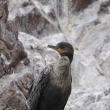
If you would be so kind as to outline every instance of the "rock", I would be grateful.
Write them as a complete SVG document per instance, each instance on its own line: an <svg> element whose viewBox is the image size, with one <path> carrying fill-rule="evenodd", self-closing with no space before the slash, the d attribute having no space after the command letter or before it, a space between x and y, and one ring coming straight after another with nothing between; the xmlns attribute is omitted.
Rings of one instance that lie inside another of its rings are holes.
<svg viewBox="0 0 110 110"><path fill-rule="evenodd" d="M0 53L2 53L9 61L11 59L11 55L7 47L3 41L1 39L0 42Z"/></svg>
<svg viewBox="0 0 110 110"><path fill-rule="evenodd" d="M0 23L0 43L1 47L0 48L0 52L8 59L6 60L10 60L10 63L6 66L8 66L8 69L10 69L16 66L22 59L27 57L27 54L25 52L21 42L18 40L18 32L16 26L12 23L14 22L8 21L7 22L8 11L7 9L9 8L4 8L8 6L6 5L8 4L4 3L2 4L1 4L3 8L1 11L2 15ZM6 69L5 71L7 71Z"/></svg>
<svg viewBox="0 0 110 110"><path fill-rule="evenodd" d="M50 34L48 33L52 33L59 32L59 30L58 26L56 26L49 22L51 20L52 21L54 17L54 21L56 19L55 14L53 14L52 8L48 8L49 7L45 6L47 9L47 12L44 11L46 10L41 10L44 9L43 8L41 4L41 3L36 1L40 7L41 9L39 9L39 7L35 7L33 3L33 1L27 0L18 0L18 2L15 1L17 0L12 0L14 1L9 1L9 13L10 11L9 18L7 19L12 20L14 20L16 25L17 25L19 31L22 31L37 37L37 38L42 36L46 36ZM45 18L45 14L48 14L48 17ZM51 19L48 22L48 18Z"/></svg>
<svg viewBox="0 0 110 110"><path fill-rule="evenodd" d="M73 79L71 95L65 108L65 110L110 110L110 71L110 51L109 53L110 47L110 22L109 24L110 18L109 14L110 12L110 0L78 0L78 2L75 0L30 0L9 0L8 7L5 0L0 7L0 56L0 104L0 109L19 110L28 110L29 108L28 100L31 89L32 84L39 79L39 73L44 69L46 65L53 63L60 57L56 52L52 50L47 48L47 44L55 44L61 41L68 41L73 45L75 50L73 62L71 67ZM9 68L9 64L12 69L7 76L7 69ZM11 74L13 70L15 74ZM6 20L8 16L8 21ZM16 95L11 95L14 93ZM2 36L5 35L5 37Z"/></svg>
<svg viewBox="0 0 110 110"><path fill-rule="evenodd" d="M11 21L7 21L8 13L7 3L5 1L0 4L1 8L0 13L1 13L0 26L0 110L8 109L9 110L26 110L29 108L27 102L26 98L29 96L29 90L31 86L32 85L28 83L32 83L33 78L32 77L31 72L29 73L25 71L25 74L21 74L20 69L23 70L23 69L25 66L21 66L24 67L22 68L19 68L19 74L21 75L13 74L12 73L17 65L25 58L27 57L27 55L22 44L18 39L18 32L16 26ZM7 74L11 74L12 75L7 75ZM25 88L24 85L24 84L26 84Z"/></svg>
<svg viewBox="0 0 110 110"><path fill-rule="evenodd" d="M7 22L9 12L8 11L8 6L6 2L6 0L2 1L3 0L1 0L0 4L1 2L0 7L0 21ZM4 3L3 4L3 2L4 2Z"/></svg>
<svg viewBox="0 0 110 110"><path fill-rule="evenodd" d="M1 110L5 109L14 110L27 110L28 108L28 104L26 98L27 96L28 98L29 90L30 86L31 86L32 80L32 74L27 73L22 75L20 75L14 74L5 76L1 79L0 80L0 108ZM30 85L29 84L30 82Z"/></svg>
<svg viewBox="0 0 110 110"><path fill-rule="evenodd" d="M72 0L71 3L72 3L72 7L74 7L74 10L72 11L81 11L88 7L93 1L96 1L94 0L77 0L79 1L75 0Z"/></svg>

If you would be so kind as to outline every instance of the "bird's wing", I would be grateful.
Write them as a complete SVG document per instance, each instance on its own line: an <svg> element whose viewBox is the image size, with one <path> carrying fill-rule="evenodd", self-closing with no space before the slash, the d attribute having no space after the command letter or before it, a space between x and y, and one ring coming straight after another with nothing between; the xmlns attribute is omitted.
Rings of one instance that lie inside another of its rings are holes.
<svg viewBox="0 0 110 110"><path fill-rule="evenodd" d="M40 74L40 76L39 81L35 81L32 86L32 89L31 89L29 101L30 105L30 110L36 110L38 102L39 102L40 97L46 86L49 81L49 69L47 66Z"/></svg>

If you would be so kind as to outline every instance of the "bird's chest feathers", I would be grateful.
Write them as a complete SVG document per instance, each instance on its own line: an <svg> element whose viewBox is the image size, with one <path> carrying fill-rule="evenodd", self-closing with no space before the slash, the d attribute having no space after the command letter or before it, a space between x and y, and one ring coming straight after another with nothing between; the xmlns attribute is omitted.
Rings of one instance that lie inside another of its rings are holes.
<svg viewBox="0 0 110 110"><path fill-rule="evenodd" d="M54 64L56 65L53 65L53 67L52 71L50 75L51 81L52 84L60 88L63 88L61 89L65 91L66 89L71 87L71 81L72 83L71 79L70 64L67 58L65 62L64 59L62 59L58 62Z"/></svg>

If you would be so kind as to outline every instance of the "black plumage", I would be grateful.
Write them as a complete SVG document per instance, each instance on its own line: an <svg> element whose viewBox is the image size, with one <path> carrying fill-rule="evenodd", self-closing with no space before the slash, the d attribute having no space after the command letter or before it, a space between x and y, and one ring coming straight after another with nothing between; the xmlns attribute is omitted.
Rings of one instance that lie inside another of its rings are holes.
<svg viewBox="0 0 110 110"><path fill-rule="evenodd" d="M36 81L33 85L32 90L30 96L30 110L63 110L67 102L69 96L71 92L71 83L72 81L71 72L70 68L73 57L73 53L74 51L72 45L66 42L61 42L54 46L49 45L48 47L53 49L57 51L61 56L61 59L60 59L56 62L55 63L48 66L41 72L40 76L39 81Z"/></svg>

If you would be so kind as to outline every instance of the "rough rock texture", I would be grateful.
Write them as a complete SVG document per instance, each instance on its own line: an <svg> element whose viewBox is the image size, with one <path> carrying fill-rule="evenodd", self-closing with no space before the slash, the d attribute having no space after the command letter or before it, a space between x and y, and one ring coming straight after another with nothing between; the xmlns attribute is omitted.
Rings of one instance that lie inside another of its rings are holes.
<svg viewBox="0 0 110 110"><path fill-rule="evenodd" d="M27 55L22 44L18 39L18 32L16 26L11 21L7 21L8 13L8 7L6 2L2 2L0 5L0 110L15 110L17 107L17 110L27 110L26 100L24 96L24 95L27 97L28 95L29 97L28 89L26 88L30 88L29 85L29 81L31 84L32 77L30 74L26 74L26 73L22 75L22 79L20 75L15 74L11 75L6 75L8 74L12 74L12 73L19 62L23 60L25 58L26 60ZM26 92L20 92L23 90ZM24 83L26 84L25 86L24 88ZM20 87L21 89L18 88Z"/></svg>
<svg viewBox="0 0 110 110"><path fill-rule="evenodd" d="M12 0L14 1L9 2L9 12L10 10L9 20L14 20L17 26L19 31L22 31L37 37L37 38L40 37L49 35L50 33L54 33L59 32L59 29L57 25L58 24L54 25L56 23L53 23L57 20L55 15L51 7L49 7L45 5L46 10L43 10L44 7L39 3L37 6L38 7L35 7L33 1L29 0L18 0L16 3L16 0ZM52 21L52 23L50 22L48 21ZM41 0L40 2L42 2Z"/></svg>
<svg viewBox="0 0 110 110"><path fill-rule="evenodd" d="M72 87L73 89L71 95L65 108L65 110L110 110L110 48L110 0L16 0L7 0L10 2L8 3L9 17L8 15L8 11L4 11L4 9L7 10L7 5L0 5L0 46L0 77L1 75L0 84L0 109L18 110L28 110L28 102L29 94L33 81L39 79L39 74L45 66L56 61L59 57L58 53L52 50L47 48L47 44L55 44L61 41L67 41L71 43L74 47L75 51L72 67L73 82ZM5 75L10 64L13 66L14 74L10 70L10 75ZM24 48L26 52L29 59L24 61L23 58L27 56L25 55ZM20 32L18 34L17 30L12 22L16 24ZM15 53L19 50L18 54ZM38 39L34 37L40 37ZM7 17L9 18L7 22ZM26 64L27 66L23 65Z"/></svg>

